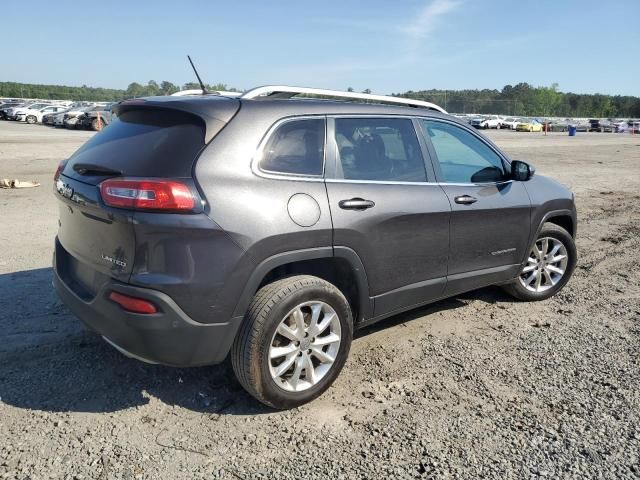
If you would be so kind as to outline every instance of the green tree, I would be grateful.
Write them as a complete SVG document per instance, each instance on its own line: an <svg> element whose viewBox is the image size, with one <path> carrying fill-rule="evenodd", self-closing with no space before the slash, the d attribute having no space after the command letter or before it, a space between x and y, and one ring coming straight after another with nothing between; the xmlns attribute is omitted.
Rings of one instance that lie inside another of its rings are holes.
<svg viewBox="0 0 640 480"><path fill-rule="evenodd" d="M168 81L162 81L160 85L160 89L162 93L162 95L170 95L178 91L179 91L179 87Z"/></svg>

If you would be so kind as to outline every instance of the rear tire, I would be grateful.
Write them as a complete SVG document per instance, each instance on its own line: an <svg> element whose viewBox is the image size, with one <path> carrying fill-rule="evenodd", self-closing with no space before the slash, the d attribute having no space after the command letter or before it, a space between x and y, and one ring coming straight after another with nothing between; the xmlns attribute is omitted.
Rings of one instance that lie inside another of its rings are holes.
<svg viewBox="0 0 640 480"><path fill-rule="evenodd" d="M503 287L505 291L517 299L525 301L536 301L548 299L562 289L570 279L577 263L577 252L573 237L563 228L551 223L545 223L539 233L537 238L528 255L528 259L517 278ZM566 259L560 257L564 255Z"/></svg>
<svg viewBox="0 0 640 480"><path fill-rule="evenodd" d="M348 301L337 287L319 278L311 276L293 276L273 282L261 288L254 297L231 349L231 361L236 377L245 390L262 403L277 409L290 409L311 401L328 389L340 372L347 358L353 336L353 323L351 310Z"/></svg>

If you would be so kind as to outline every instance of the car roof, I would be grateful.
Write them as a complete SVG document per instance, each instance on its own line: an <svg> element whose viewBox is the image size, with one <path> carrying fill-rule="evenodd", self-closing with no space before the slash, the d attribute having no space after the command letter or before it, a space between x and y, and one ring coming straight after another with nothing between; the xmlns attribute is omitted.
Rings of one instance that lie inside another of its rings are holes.
<svg viewBox="0 0 640 480"><path fill-rule="evenodd" d="M454 116L426 108L413 107L378 103L301 98L289 99L273 99L269 98L245 99L211 95L201 96L166 96L148 97L123 101L114 108L119 111L129 105L136 105L163 106L191 112L195 114L208 112L210 116L215 116L214 111L220 108L228 108L233 104L237 105L239 102L242 109L249 109L267 115L284 117L288 116L348 114L355 115L380 115L423 116L445 118L466 125Z"/></svg>

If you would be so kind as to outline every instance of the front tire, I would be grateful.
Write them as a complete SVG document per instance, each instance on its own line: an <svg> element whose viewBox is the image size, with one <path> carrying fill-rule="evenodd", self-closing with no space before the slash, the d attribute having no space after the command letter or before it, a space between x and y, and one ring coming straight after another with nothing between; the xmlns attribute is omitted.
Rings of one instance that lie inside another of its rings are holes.
<svg viewBox="0 0 640 480"><path fill-rule="evenodd" d="M515 298L525 301L536 301L548 299L562 289L570 279L577 263L577 251L573 237L563 228L551 223L545 223L529 253L527 260L518 277L509 284L504 286L505 290Z"/></svg>
<svg viewBox="0 0 640 480"><path fill-rule="evenodd" d="M328 282L314 276L293 276L273 282L261 288L254 297L239 333L234 341L231 352L232 365L237 378L246 391L262 403L278 409L290 409L311 401L328 389L340 372L347 358L353 336L353 322L350 305L340 290Z"/></svg>
<svg viewBox="0 0 640 480"><path fill-rule="evenodd" d="M34 124L37 122L37 118L35 116L31 115L30 115L25 118L27 124Z"/></svg>

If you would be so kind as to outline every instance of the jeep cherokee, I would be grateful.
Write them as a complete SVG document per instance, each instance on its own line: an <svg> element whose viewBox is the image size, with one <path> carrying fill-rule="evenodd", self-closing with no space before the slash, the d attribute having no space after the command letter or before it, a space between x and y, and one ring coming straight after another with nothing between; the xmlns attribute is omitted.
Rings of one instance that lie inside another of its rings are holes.
<svg viewBox="0 0 640 480"><path fill-rule="evenodd" d="M241 386L261 402L277 408L291 408L316 398L333 383L347 359L354 329L419 306L488 285L501 285L519 300L543 300L557 293L568 281L576 265L576 212L572 192L555 181L539 175L525 162L512 160L483 135L434 105L402 99L336 92L333 96L365 98L369 103L320 99L294 99L296 88L261 88L238 97L218 95L154 97L124 101L113 108L118 117L59 166L54 179L60 214L54 257L54 285L63 302L89 327L123 353L143 361L181 367L221 363L228 355Z"/></svg>

